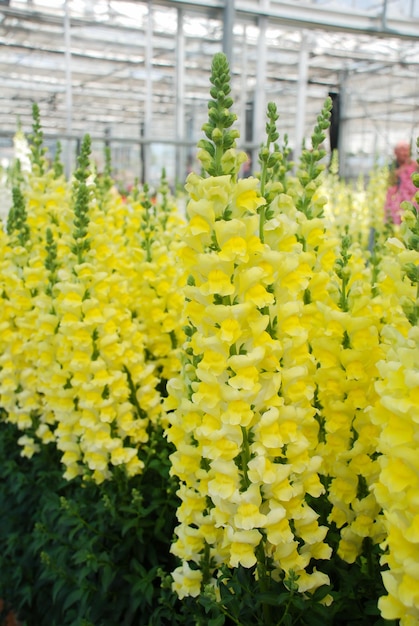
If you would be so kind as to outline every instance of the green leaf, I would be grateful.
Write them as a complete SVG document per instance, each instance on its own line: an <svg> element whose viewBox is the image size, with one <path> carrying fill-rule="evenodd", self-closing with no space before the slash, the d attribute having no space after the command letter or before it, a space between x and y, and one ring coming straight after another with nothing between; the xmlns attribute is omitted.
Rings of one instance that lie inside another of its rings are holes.
<svg viewBox="0 0 419 626"><path fill-rule="evenodd" d="M62 607L63 612L67 611L72 605L78 603L80 599L83 595L84 593L83 589L79 588L76 588L71 592L67 595Z"/></svg>
<svg viewBox="0 0 419 626"><path fill-rule="evenodd" d="M218 616L209 620L208 625L209 626L223 626L225 623L225 616L221 614L221 615Z"/></svg>

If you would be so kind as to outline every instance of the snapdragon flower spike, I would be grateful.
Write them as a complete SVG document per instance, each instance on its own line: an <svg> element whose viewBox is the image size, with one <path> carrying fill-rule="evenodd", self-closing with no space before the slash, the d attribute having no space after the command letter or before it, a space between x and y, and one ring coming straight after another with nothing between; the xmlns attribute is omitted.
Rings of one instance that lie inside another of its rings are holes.
<svg viewBox="0 0 419 626"><path fill-rule="evenodd" d="M402 270L406 278L412 286L412 297L403 302L404 311L412 326L418 325L419 321L419 204L419 189L416 195L416 203L412 202L403 202L404 213L402 224L400 228L400 235L407 251L399 256L402 263ZM413 177L415 185L419 187L419 176L415 173Z"/></svg>
<svg viewBox="0 0 419 626"><path fill-rule="evenodd" d="M417 500L419 492L419 470L416 441L418 436L419 408L417 379L419 374L419 339L418 326L411 326L406 337L389 325L382 330L382 338L386 354L384 359L377 363L381 378L375 383L379 398L371 410L371 420L381 429L377 450L379 454L380 474L374 486L374 493L382 509L386 535L382 545L383 581L388 594L380 598L378 605L384 618L400 620L402 626L418 623L419 617L419 603L416 565L419 557Z"/></svg>
<svg viewBox="0 0 419 626"><path fill-rule="evenodd" d="M184 340L182 314L183 300L182 287L185 283L184 269L177 259L177 250L181 243L182 230L185 223L169 190L164 174L156 196L152 200L147 185L140 190L137 185L126 201L131 218L127 220L124 234L127 242L128 258L125 265L131 264L133 271L131 286L134 304L132 311L143 329L145 346L148 362L153 363L164 387L165 381L179 371L178 351Z"/></svg>
<svg viewBox="0 0 419 626"><path fill-rule="evenodd" d="M300 347L307 337L299 322L291 321L285 341L278 335L279 321L284 324L297 293L302 303L307 280L306 257L301 258L301 245L295 237L296 226L292 220L298 212L290 198L294 211L293 218L279 215L283 198L273 198L274 210L260 218L267 201L260 193L258 179L238 179L222 173L218 176L202 177L190 173L186 186L190 198L187 207L188 221L183 236L184 244L179 253L189 277L185 292L186 341L184 346L182 375L169 380L167 408L172 410L167 437L177 447L171 458L172 473L180 479L178 521L172 552L183 561L173 574L174 588L180 597L200 594L201 585L209 583L218 566L257 568L261 589L270 576L285 580L297 576L300 591L310 592L328 581L328 576L316 570L307 571L313 559L329 558L330 548L323 542L327 529L319 525L316 512L306 503L307 492L316 497L323 492L317 473L321 459L314 454L317 441L317 424L311 402L314 388L309 382L315 366L307 345ZM269 179L276 160L270 153L271 145L278 138L275 126L277 115L273 105L269 110L269 148L261 154L266 167L264 190L271 192Z"/></svg>
<svg viewBox="0 0 419 626"><path fill-rule="evenodd" d="M199 151L198 158L201 162L204 171L211 176L219 176L225 174L236 176L241 165L246 158L245 153L236 154L232 150L236 145L235 141L239 135L238 131L231 128L236 119L236 115L230 112L233 101L230 95L230 71L226 56L222 53L218 53L213 57L210 80L213 85L210 90L211 99L208 103L208 110L209 118L202 128L207 138L198 142Z"/></svg>
<svg viewBox="0 0 419 626"><path fill-rule="evenodd" d="M2 352L4 361L1 368L0 393L4 407L8 412L8 419L17 425L24 433L20 439L23 454L30 457L39 447L40 441L51 441L51 433L46 423L48 419L45 409L44 398L37 375L39 358L38 347L39 334L43 325L43 320L40 314L39 302L43 297L43 289L46 282L47 271L44 265L45 254L43 236L38 233L43 222L37 222L37 210L41 202L35 202L48 187L51 179L45 171L41 176L39 168L33 171L28 173L23 192L17 188L15 192L15 205L9 217L9 245L4 252L8 270L3 279L4 283L3 294L7 301L4 313L11 318L5 335L6 343ZM15 369L13 389L10 386L10 363ZM39 143L38 150L42 152Z"/></svg>
<svg viewBox="0 0 419 626"><path fill-rule="evenodd" d="M24 248L30 240L30 229L27 220L27 215L25 199L20 187L14 187L12 191L13 204L9 212L7 222L7 232L16 245Z"/></svg>
<svg viewBox="0 0 419 626"><path fill-rule="evenodd" d="M39 398L36 393L35 382L27 361L27 350L30 339L36 326L36 314L33 310L33 306L30 291L26 288L23 274L26 266L28 256L27 251L14 243L10 244L9 236L0 228L0 292L1 296L0 323L0 404L4 411L6 420L16 425L22 433L19 443L23 446L21 453L29 458L40 449L33 437L33 433L28 434L24 431L32 431L32 412L37 413L40 406Z"/></svg>
<svg viewBox="0 0 419 626"><path fill-rule="evenodd" d="M15 389L15 403L13 420L25 433L22 440L23 454L30 456L40 443L50 443L54 438L55 417L47 401L51 385L51 371L49 367L54 360L56 341L56 333L59 323L53 304L53 293L62 259L71 259L70 248L66 239L71 232L72 211L68 208L69 192L66 182L62 176L56 177L54 171L48 168L44 153L39 117L35 117L32 159L39 159L40 163L33 163L31 170L26 174L22 197L25 205L25 218L30 236L25 248L13 245L13 250L9 257L13 262L10 267L9 284L13 274L20 279L20 285L10 297L10 303L15 309L13 326L14 332L10 337L8 350L14 351L19 344L20 363L14 363L21 378ZM14 243L15 237L12 232L9 242Z"/></svg>
<svg viewBox="0 0 419 626"><path fill-rule="evenodd" d="M73 194L74 196L74 226L73 235L74 243L72 247L72 252L76 255L78 263L82 263L84 258L84 253L90 249L90 243L87 236L89 220L89 205L90 195L87 181L91 173L89 168L90 164L91 140L89 135L86 135L83 140L80 155L78 159L78 167L74 174Z"/></svg>
<svg viewBox="0 0 419 626"><path fill-rule="evenodd" d="M334 263L329 287L332 297L327 308L323 305L319 308L323 316L322 333L312 337L311 344L317 367L314 378L317 385L317 400L323 436L317 451L323 458L324 482L328 485L327 496L332 505L329 522L336 524L341 534L338 553L341 558L353 563L366 546L365 538L369 537L374 544L380 542L384 536L384 529L379 517L380 507L371 491L371 486L378 476L379 467L376 458L376 451L379 429L371 424L367 411L368 407L376 401L375 381L378 375L376 363L383 355L379 338L379 332L382 309L372 296L371 267L365 265L365 256L359 245L354 245L347 233L342 239L340 254Z"/></svg>
<svg viewBox="0 0 419 626"><path fill-rule="evenodd" d="M409 626L419 621L419 604L417 564L419 560L419 518L416 505L419 495L419 467L417 451L417 441L419 437L419 398L418 394L419 358L418 282L419 248L418 243L419 227L418 210L414 203L404 203L405 210L400 231L402 241L393 239L388 242L395 249L403 279L404 290L399 289L399 294L404 292L401 305L405 313L406 326L396 326L391 318L383 329L381 335L385 357L377 363L380 377L376 384L378 399L370 411L372 422L381 429L377 449L379 454L380 473L374 486L374 493L383 511L386 536L382 546L384 550L382 563L385 568L382 575L387 594L379 599L378 605L384 618L400 620L400 626ZM414 182L419 187L419 178L416 174Z"/></svg>
<svg viewBox="0 0 419 626"><path fill-rule="evenodd" d="M54 375L47 395L50 409L54 412L57 423L55 431L58 449L63 452L62 460L66 468L66 477L71 478L81 473L99 482L112 477L114 467L123 466L128 475L141 473L144 463L142 459L143 449L148 440L152 420L157 420L160 413L160 398L156 388L158 383L154 366L145 362L144 340L138 317L133 316L134 305L127 262L126 239L122 231L129 218L129 210L119 197L110 190L104 195L98 191L94 179L88 180L87 145L74 186L74 194L77 254L58 274L59 279L54 286L53 306L59 319L55 357Z"/></svg>
<svg viewBox="0 0 419 626"><path fill-rule="evenodd" d="M314 129L311 139L312 149L303 148L297 173L298 179L304 191L304 193L298 198L297 205L298 209L304 213L308 219L321 216L322 212L317 211L315 205L312 204L312 198L320 183L319 178L320 174L324 171L325 165L320 161L326 156L326 151L321 147L326 137L325 132L330 124L330 120L332 104L332 100L329 96L325 102L322 110L317 119L317 123Z"/></svg>
<svg viewBox="0 0 419 626"><path fill-rule="evenodd" d="M259 160L261 165L260 180L260 192L262 196L266 198L267 204L259 208L260 221L259 230L259 236L262 242L264 242L264 229L265 221L271 218L271 214L269 211L269 204L278 192L282 191L283 187L275 183L275 178L274 174L275 170L279 165L282 156L275 148L275 143L279 136L276 126L276 123L279 117L276 106L273 102L269 102L267 107L266 142L261 148L259 152Z"/></svg>
<svg viewBox="0 0 419 626"><path fill-rule="evenodd" d="M62 177L64 173L64 167L61 161L62 147L61 142L58 141L56 145L56 149L53 162L53 167L54 175L55 179L58 179Z"/></svg>
<svg viewBox="0 0 419 626"><path fill-rule="evenodd" d="M32 114L33 120L32 129L32 133L29 137L29 145L31 153L31 158L32 170L38 175L42 177L47 168L47 161L45 156L47 149L43 144L43 133L41 123L39 106L35 102L32 107Z"/></svg>
<svg viewBox="0 0 419 626"><path fill-rule="evenodd" d="M292 151L288 143L288 136L285 132L281 146L275 142L274 147L274 151L277 155L277 159L273 166L272 175L272 181L280 183L282 191L286 193L288 189L288 185L290 180L290 175L295 163L290 158Z"/></svg>
<svg viewBox="0 0 419 626"><path fill-rule="evenodd" d="M308 572L310 560L328 559L332 552L325 540L327 529L320 525L314 505L309 505L309 498L318 498L325 492L320 480L322 459L317 450L319 429L315 399L315 382L316 362L313 356L310 340L313 335L312 328L321 333L321 325L317 326L318 314L315 303L326 291L328 276L326 270L335 239L329 237L321 218L308 218L298 207L297 196L305 192L298 185L270 183L276 176L275 158L272 158L272 169L267 176L270 201L264 225L264 241L270 246L269 265L272 269L270 291L274 297L265 312L269 317L267 332L281 343L281 383L276 414L273 409L262 416L254 442L262 443L273 468L281 464L282 475L278 466L278 479L267 483L262 490L272 510L268 525L266 549L276 568L285 572L288 578L294 571L300 591L312 592L318 585L328 584L328 577L320 571ZM281 504L283 515L279 520L272 512ZM312 203L320 206L323 200L313 196Z"/></svg>

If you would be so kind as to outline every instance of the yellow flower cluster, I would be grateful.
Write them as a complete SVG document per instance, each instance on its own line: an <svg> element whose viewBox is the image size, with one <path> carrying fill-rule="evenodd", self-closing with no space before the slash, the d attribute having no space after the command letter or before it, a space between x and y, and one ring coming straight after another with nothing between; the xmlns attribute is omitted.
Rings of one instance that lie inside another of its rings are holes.
<svg viewBox="0 0 419 626"><path fill-rule="evenodd" d="M293 248L298 250L298 269L304 271L304 276L290 272L286 265L287 279L285 283L280 281L275 292L278 305L277 320L281 320L286 311L285 321L277 324L284 347L288 345L291 359L283 358L283 379L288 375L296 384L295 365L304 363L306 378L301 380L301 394L306 396L304 428L311 429L312 454L321 459L320 472L328 486L327 497L333 506L328 522L336 524L341 531L339 556L352 563L362 551L364 537L371 537L375 544L383 538L383 529L377 517L380 509L369 489L378 472L378 465L375 459L377 432L365 414L365 409L375 397L373 383L377 376L376 362L382 355L379 345L379 333L381 308L371 300L371 270L365 266L365 252L357 245L351 244L347 262L340 264L339 251L342 234L336 224L319 217L309 219L295 207L299 189L294 184L294 198L281 194L272 204L281 207L273 221L285 224L283 238L275 236L274 245L288 248L287 263L293 258L289 253ZM326 187L324 180L312 197L312 213L320 215L327 199L324 193ZM265 224L266 240L270 237L271 223ZM301 398L290 397L290 403L301 402ZM320 432L313 424L313 415L320 426ZM287 394L284 385L281 394Z"/></svg>
<svg viewBox="0 0 419 626"><path fill-rule="evenodd" d="M370 490L379 472L376 451L379 429L371 423L366 410L376 399L374 383L378 376L376 363L382 356L379 331L381 326L382 308L372 299L370 274L359 247L353 244L350 248L351 253L343 267L337 264L338 275L331 281L329 290L334 299L326 306L322 301L316 304L322 317L321 330L311 341L313 353L318 366L314 377L317 387L317 399L322 429L318 450L324 461L323 469L328 480L328 498L332 505L329 521L337 525L341 536L338 554L351 564L362 552L364 538L370 537L375 544L383 539L383 529L379 516L380 508Z"/></svg>
<svg viewBox="0 0 419 626"><path fill-rule="evenodd" d="M378 446L380 453L380 474L374 489L376 497L383 509L386 532L386 537L383 547L387 549L381 561L390 568L382 574L388 595L381 598L378 604L385 619L399 619L402 626L412 626L419 621L419 533L419 519L417 505L419 490L419 463L417 451L417 444L419 437L419 329L416 325L410 329L406 336L389 326L383 330L383 340L387 343L386 358L378 363L381 379L376 384L379 397L371 412L372 421L380 427L380 436Z"/></svg>
<svg viewBox="0 0 419 626"><path fill-rule="evenodd" d="M172 550L184 563L174 572L174 588L180 596L199 594L205 567L212 572L220 564L249 567L256 565L258 549L271 558L280 577L292 571L297 574L300 591L311 591L328 581L327 576L316 570L309 573L307 567L313 559L330 558L330 548L323 542L327 529L318 525L316 512L305 501L306 492L316 497L323 491L318 475L321 459L315 453L318 427L312 402L314 362L306 347L307 331L302 323L299 298L306 288L311 270L301 244L288 227L291 217L279 212L265 224L265 244L260 241L258 208L266 203L258 193L258 180L250 178L235 182L230 175L203 178L191 173L186 184L190 197L187 209L190 220L183 235L185 246L179 253L189 272L186 309L189 330L182 375L169 381L170 428L167 437L177 447L172 456L172 471L181 481L179 496L182 501L178 511L179 524ZM283 196L279 202L293 207L291 198Z"/></svg>
<svg viewBox="0 0 419 626"><path fill-rule="evenodd" d="M348 182L338 176L338 169L337 154L334 154L328 175L323 178L321 185L321 190L327 200L324 208L327 219L335 230L342 235L348 229L354 241L360 243L364 249L371 245L370 239L375 232L379 233L383 230L385 197L388 179L388 168L376 165L369 173L367 182L361 177L355 182Z"/></svg>
<svg viewBox="0 0 419 626"><path fill-rule="evenodd" d="M418 214L413 205L407 205L400 229L401 239L390 239L388 248L393 255L388 257L386 269L394 280L393 295L395 302L390 316L382 331L384 355L377 365L381 377L376 383L377 399L370 412L372 422L378 426L380 434L377 446L379 454L380 474L374 486L374 490L377 500L382 507L386 532L382 562L386 569L382 575L387 595L379 599L379 607L384 618L400 620L401 626L412 626L419 622L419 532L418 500L419 494L419 464L417 450L419 435L419 305L418 297L419 286L419 254L417 250ZM388 277L383 279L389 291Z"/></svg>
<svg viewBox="0 0 419 626"><path fill-rule="evenodd" d="M149 436L149 429L163 417L159 388L161 372L173 371L173 341L154 359L146 339L149 327L166 315L166 334L180 335L181 321L175 307L168 312L169 303L179 301L176 264L172 259L172 246L165 246L164 261L159 261L158 277L165 303L162 314L157 314L158 305L147 299L143 311L144 278L149 270L139 228L136 241L130 236L138 227L137 212L112 189L105 190L98 188L93 177L87 179L88 217L85 234L76 235L74 206L77 194L77 182L70 187L62 178L55 179L52 170L30 174L24 191L29 239L25 245L19 245L18 233L2 234L1 290L2 294L1 323L0 400L10 419L23 431L21 441L24 455L31 456L41 443L55 442L62 455L66 478L87 473L98 483L112 476L112 467L123 466L129 475L141 472L143 465L139 452ZM176 221L175 206L166 209L166 222ZM75 254L75 246L84 252Z"/></svg>
<svg viewBox="0 0 419 626"><path fill-rule="evenodd" d="M325 185L310 188L310 208L305 212L297 208L302 189L296 180L288 180L287 195L279 184L266 209L254 178L236 182L228 175L204 178L191 174L187 184L190 200L181 258L189 274L186 310L188 329L182 375L170 380L168 408L172 410L168 438L177 448L172 457L172 473L180 479L178 521L173 551L182 561L172 576L178 596L197 595L221 563L249 568L259 564L262 553L270 559L279 577L296 572L299 591L306 592L328 582L327 576L316 570L306 573L312 559L329 559L331 550L325 541L327 529L319 525L317 513L307 504L307 496L328 498L332 507L328 521L340 530L339 556L351 564L363 553L366 537L376 544L383 541L390 525L379 484L385 455L379 460L382 424L375 416L385 386L383 369L385 325L389 323L406 339L408 323L399 300L413 302L411 288L403 278L402 265L413 261L411 251L396 259L404 245L395 238L377 259L365 251L369 240L360 236L356 242L340 226L320 217L327 200L324 195ZM371 227L379 226L373 215L369 215ZM262 239L260 225L262 213L264 217Z"/></svg>
<svg viewBox="0 0 419 626"><path fill-rule="evenodd" d="M135 254L132 258L132 279L131 284L135 312L141 322L144 338L144 344L148 359L153 361L160 377L167 380L179 372L180 366L178 352L184 340L182 314L184 300L183 289L185 280L183 267L177 262L177 250L180 245L180 239L185 220L181 216L164 178L154 198L149 191L135 189L128 198L128 208L130 212L130 218L125 227L126 247ZM123 264L126 268L127 259L123 258Z"/></svg>
<svg viewBox="0 0 419 626"><path fill-rule="evenodd" d="M276 580L296 580L299 592L309 594L330 581L314 564L333 555L326 536L331 524L340 531L339 556L351 564L362 554L367 540L382 546L383 581L388 594L378 602L383 616L409 626L419 622L419 514L419 463L417 459L419 412L419 223L413 206L406 210L401 227L383 246L372 249L371 233L384 237L381 217L383 190L382 172L375 170L366 189L350 189L333 173L319 182L319 167L306 151L298 176L281 182L272 175L280 158L267 147L261 151L262 177L235 180L243 155L231 147L233 139L217 125L220 115L232 124L225 107L214 109L200 158L209 176L188 175L186 187L189 197L186 223L180 216L164 180L154 197L146 187L135 188L125 202L108 180L78 175L70 185L34 151L34 162L14 200L16 209L7 231L0 229L0 403L21 433L22 453L30 458L42 444L54 443L61 452L67 479L84 474L101 483L120 465L131 476L142 472L142 452L155 425L162 425L173 448L171 473L179 480L178 524L171 550L181 563L173 573L173 587L180 598L199 595L205 584L214 584L220 566L253 568L259 580L268 572ZM330 501L329 526L323 525L316 511L316 498ZM168 399L162 402L167 380Z"/></svg>

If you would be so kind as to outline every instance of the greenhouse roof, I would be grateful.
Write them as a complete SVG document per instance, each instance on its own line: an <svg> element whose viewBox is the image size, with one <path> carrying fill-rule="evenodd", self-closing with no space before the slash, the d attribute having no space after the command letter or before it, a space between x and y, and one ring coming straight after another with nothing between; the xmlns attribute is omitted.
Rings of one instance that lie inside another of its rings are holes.
<svg viewBox="0 0 419 626"><path fill-rule="evenodd" d="M125 145L173 144L189 150L201 136L201 127L206 118L211 61L214 54L223 49L230 59L233 95L243 147L256 148L263 139L266 103L274 100L280 115L278 128L297 152L303 139L309 136L327 94L339 97L340 149L347 157L381 155L387 158L400 137L415 141L419 133L419 0L280 1L276 0L169 0L0 0L0 136L12 138L19 122L25 132L30 131L32 103L39 103L45 138L78 141L87 132L93 139Z"/></svg>

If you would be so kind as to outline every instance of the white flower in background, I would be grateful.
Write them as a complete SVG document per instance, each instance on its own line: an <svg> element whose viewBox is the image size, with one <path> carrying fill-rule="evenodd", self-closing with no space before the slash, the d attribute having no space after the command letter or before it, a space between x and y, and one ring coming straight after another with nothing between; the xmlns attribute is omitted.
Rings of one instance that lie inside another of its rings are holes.
<svg viewBox="0 0 419 626"><path fill-rule="evenodd" d="M19 129L16 133L13 139L14 151L14 155L15 159L20 161L20 167L22 172L30 172L31 170L30 149L26 138L22 130Z"/></svg>

